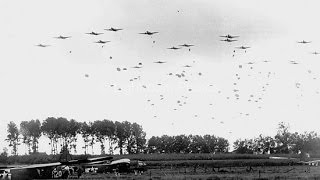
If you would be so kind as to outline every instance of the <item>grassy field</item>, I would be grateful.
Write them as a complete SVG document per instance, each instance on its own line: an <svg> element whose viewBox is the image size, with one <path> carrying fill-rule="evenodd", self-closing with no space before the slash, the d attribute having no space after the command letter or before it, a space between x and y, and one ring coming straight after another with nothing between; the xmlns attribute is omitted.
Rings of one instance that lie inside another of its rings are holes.
<svg viewBox="0 0 320 180"><path fill-rule="evenodd" d="M113 174L103 174L85 175L81 178L88 179L165 179L226 179L320 179L320 169L317 167L313 167L298 165L299 158L298 154L294 156L290 155L278 155L278 157L287 157L291 159L269 159L270 155L226 154L145 154L139 155L123 155L113 157L116 159L127 158L146 161L148 166L148 171L141 175L125 174L121 174L120 176L116 176Z"/></svg>
<svg viewBox="0 0 320 180"><path fill-rule="evenodd" d="M230 179L234 180L243 179L280 179L278 180L287 179L320 179L320 171L319 167L299 166L259 166L255 167L250 171L248 171L247 167L236 167L220 168L219 170L216 168L214 169L198 168L195 172L193 168L178 168L150 169L145 173L141 175L125 174L121 174L120 176L116 176L113 174L85 174L81 179L136 179L134 180L142 179L158 179L160 180L179 179L183 180L188 179Z"/></svg>
<svg viewBox="0 0 320 180"><path fill-rule="evenodd" d="M292 165L299 161L298 155L277 155L280 157L287 157L291 159L269 159L270 155L264 155L242 154L136 154L134 155L119 155L114 157L114 159L127 158L135 160L142 160L146 162L151 169L155 168L170 167L188 167L192 166L192 167L196 166L211 167L232 167L255 166L281 166Z"/></svg>
<svg viewBox="0 0 320 180"><path fill-rule="evenodd" d="M264 155L242 154L229 154L143 154L117 155L113 156L115 160L123 158L128 158L134 160L142 160L147 163L148 171L141 175L127 174L121 174L120 176L116 176L113 174L85 174L80 178L85 179L320 179L320 167L314 167L304 166L297 164L300 160L299 155L277 154L279 155ZM286 157L289 159L270 159L270 156Z"/></svg>

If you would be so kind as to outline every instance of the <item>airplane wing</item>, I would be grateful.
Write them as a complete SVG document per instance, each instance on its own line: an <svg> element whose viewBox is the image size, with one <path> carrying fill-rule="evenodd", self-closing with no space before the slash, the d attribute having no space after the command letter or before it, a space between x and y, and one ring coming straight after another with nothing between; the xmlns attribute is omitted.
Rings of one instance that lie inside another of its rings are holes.
<svg viewBox="0 0 320 180"><path fill-rule="evenodd" d="M111 165L125 163L130 163L130 159L120 159L118 160L113 161L109 164Z"/></svg>
<svg viewBox="0 0 320 180"><path fill-rule="evenodd" d="M103 157L89 158L86 159L74 160L73 160L66 162L61 163L64 165L77 164L81 164L83 165L92 163L97 162L105 161L110 160L114 159L113 158L112 156L107 156Z"/></svg>
<svg viewBox="0 0 320 180"><path fill-rule="evenodd" d="M110 166L120 164L130 164L130 159L118 159L120 160L116 160L109 162L105 162L98 164L99 163L95 164L96 163L90 164L86 164L85 166L95 167L106 166Z"/></svg>
<svg viewBox="0 0 320 180"><path fill-rule="evenodd" d="M42 168L49 167L53 167L61 165L63 165L59 162L55 162L57 163L50 163L38 164L26 165L18 166L10 169L27 169Z"/></svg>

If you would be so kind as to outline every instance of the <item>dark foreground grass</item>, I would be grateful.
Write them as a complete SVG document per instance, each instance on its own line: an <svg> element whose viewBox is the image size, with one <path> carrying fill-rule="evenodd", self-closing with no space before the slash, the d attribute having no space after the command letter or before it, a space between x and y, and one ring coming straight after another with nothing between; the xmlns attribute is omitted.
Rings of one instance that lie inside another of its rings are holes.
<svg viewBox="0 0 320 180"><path fill-rule="evenodd" d="M141 175L125 174L121 174L120 176L116 176L113 174L85 174L81 179L130 179L134 180L145 179L160 180L179 179L177 180L210 179L214 180L223 179L237 180L246 179L261 179L259 180L268 179L280 179L278 180L287 179L320 179L320 172L318 167L300 166L277 166L269 167L263 166L261 167L254 167L251 171L247 171L247 168L242 167L224 168L219 171L216 169L214 171L202 168L199 168L195 173L193 168L186 168L188 169L180 168L152 169Z"/></svg>

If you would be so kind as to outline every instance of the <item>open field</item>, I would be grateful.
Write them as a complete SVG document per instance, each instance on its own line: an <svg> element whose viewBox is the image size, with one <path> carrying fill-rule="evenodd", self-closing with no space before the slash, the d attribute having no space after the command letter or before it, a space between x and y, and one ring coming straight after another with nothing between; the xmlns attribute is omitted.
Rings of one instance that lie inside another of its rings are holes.
<svg viewBox="0 0 320 180"><path fill-rule="evenodd" d="M303 166L298 164L300 160L299 155L264 155L242 154L233 154L228 154L142 154L120 155L115 155L113 159L129 158L133 160L144 160L147 164L148 170L141 175L127 174L121 174L119 177L114 174L84 174L80 179L320 179L320 168L318 167ZM270 159L270 156L287 157L283 159ZM74 159L80 158L75 155Z"/></svg>
<svg viewBox="0 0 320 180"><path fill-rule="evenodd" d="M218 169L216 168L212 169L200 167L194 172L194 168L182 168L150 169L142 175L124 174L117 176L113 174L86 174L81 177L83 179L165 179L163 180L172 179L235 179L320 179L320 171L319 167L300 166L296 165L297 166L263 166L253 167L251 171L248 171L247 167L236 167L222 168Z"/></svg>
<svg viewBox="0 0 320 180"><path fill-rule="evenodd" d="M143 160L147 162L148 167L148 171L141 175L123 174L119 176L115 176L114 174L106 174L84 175L83 178L88 179L320 179L320 168L318 167L303 166L297 164L300 160L298 155L276 155L279 157L287 157L290 159L269 159L270 155L235 154L149 154L145 155L141 154L139 155L128 155L116 156L115 159L122 158L127 158Z"/></svg>

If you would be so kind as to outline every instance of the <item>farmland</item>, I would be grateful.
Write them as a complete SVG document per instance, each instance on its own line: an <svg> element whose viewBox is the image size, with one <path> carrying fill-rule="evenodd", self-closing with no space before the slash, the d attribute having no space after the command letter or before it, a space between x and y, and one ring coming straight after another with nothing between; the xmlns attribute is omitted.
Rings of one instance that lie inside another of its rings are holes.
<svg viewBox="0 0 320 180"><path fill-rule="evenodd" d="M286 156L290 159L269 159L270 155L235 154L148 154L144 155L127 155L115 156L115 159L124 158L138 159L146 161L148 165L148 171L141 175L125 174L121 174L120 176L116 176L113 174L86 174L81 178L90 179L316 179L320 179L320 172L318 167L312 167L299 165L297 162L301 160L297 157L291 157L288 155L277 155L282 157Z"/></svg>
<svg viewBox="0 0 320 180"><path fill-rule="evenodd" d="M193 167L177 167L157 169L150 169L142 175L124 174L117 176L113 174L86 174L81 178L86 179L320 179L320 174L319 167L300 166L297 165L293 166L262 166L252 167L252 171L248 171L248 167L239 167L217 168L211 169L203 167L198 167L195 172Z"/></svg>

